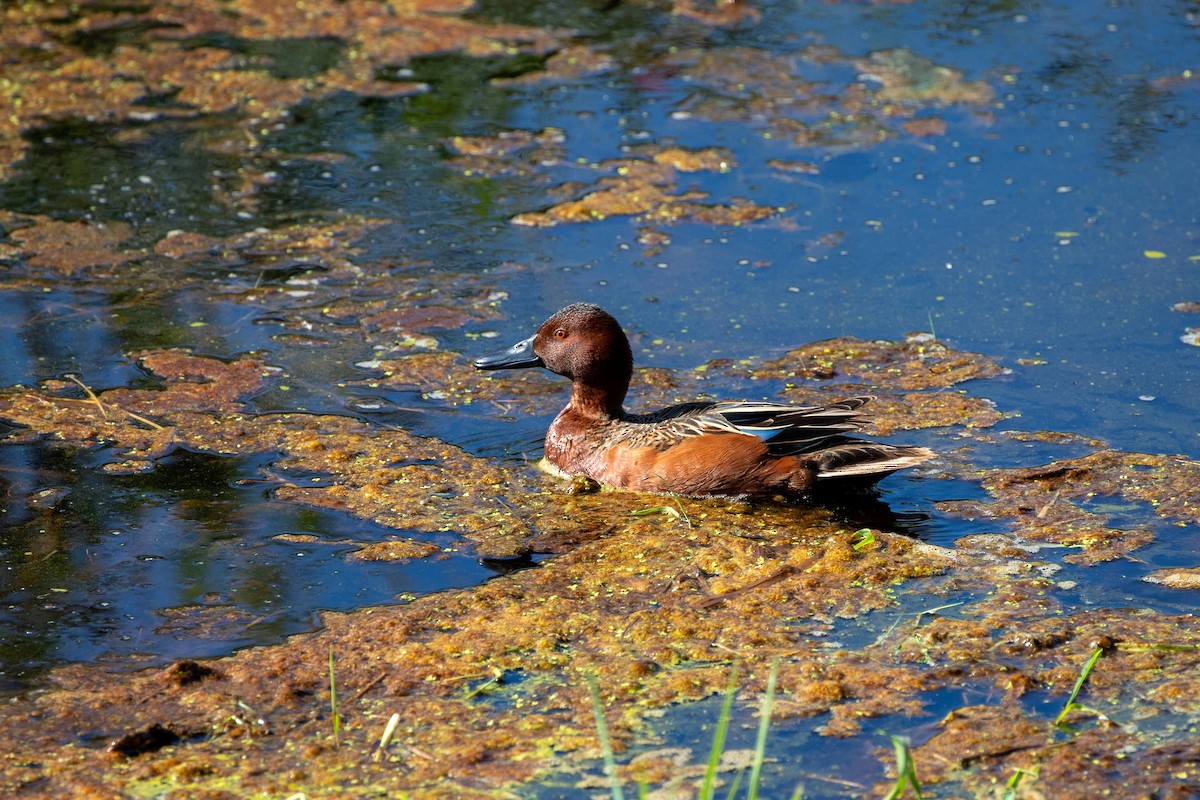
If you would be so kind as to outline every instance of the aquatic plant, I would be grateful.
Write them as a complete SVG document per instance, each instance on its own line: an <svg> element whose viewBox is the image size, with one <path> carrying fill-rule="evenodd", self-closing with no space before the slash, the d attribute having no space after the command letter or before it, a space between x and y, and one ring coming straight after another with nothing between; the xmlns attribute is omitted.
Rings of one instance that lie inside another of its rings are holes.
<svg viewBox="0 0 1200 800"><path fill-rule="evenodd" d="M330 703L335 747L340 747L340 735L341 721L338 709L335 673L335 655L331 645L329 652L329 671Z"/></svg>
<svg viewBox="0 0 1200 800"><path fill-rule="evenodd" d="M718 784L718 775L732 716L732 707L737 688L738 669L736 664L731 668L704 772L697 795L700 800L713 800ZM766 759L765 753L780 664L777 659L772 662L760 711L760 716L746 791L746 800L757 800L761 786L762 767ZM596 677L589 676L589 691L604 763L613 800L624 800L624 793L618 776L612 743L604 715ZM737 796L742 786L743 770L739 770L725 795L731 800ZM794 800L803 796L802 787L797 787L792 796ZM647 787L644 783L639 786L639 796L646 797Z"/></svg>
<svg viewBox="0 0 1200 800"><path fill-rule="evenodd" d="M1038 770L1029 770L1021 768L1017 768L1006 784L1005 792L1001 795L1001 800L1016 800L1018 787L1024 777L1030 776L1036 779L1038 776Z"/></svg>
<svg viewBox="0 0 1200 800"><path fill-rule="evenodd" d="M765 749L779 669L779 659L773 659L769 673L766 690L763 698L751 770L747 800L757 800L761 774L761 768L765 758Z"/></svg>
<svg viewBox="0 0 1200 800"><path fill-rule="evenodd" d="M613 800L624 800L624 795L620 780L617 774L615 759L612 744L602 706L597 678L593 673L588 679L593 711L605 766L605 772L609 779Z"/></svg>
<svg viewBox="0 0 1200 800"><path fill-rule="evenodd" d="M851 546L856 552L861 551L876 541L873 531L869 528L864 528L855 532L851 538Z"/></svg>
<svg viewBox="0 0 1200 800"><path fill-rule="evenodd" d="M731 668L717 725L715 729L706 769L699 795L700 800L712 800L713 794L715 790L716 778L730 723L732 706L737 684L737 668L736 664Z"/></svg>
<svg viewBox="0 0 1200 800"><path fill-rule="evenodd" d="M911 743L908 737L890 735L895 751L897 775L896 782L883 800L895 800L903 796L906 788L911 787L917 799L921 800L922 796L920 784L916 774L915 765L910 748Z"/></svg>
<svg viewBox="0 0 1200 800"><path fill-rule="evenodd" d="M1065 727L1064 720L1072 710L1089 710L1084 706L1075 702L1083 686L1103 652L1102 648L1097 646L1093 650L1076 681L1070 694L1063 708L1054 722L1054 726L1060 728Z"/></svg>

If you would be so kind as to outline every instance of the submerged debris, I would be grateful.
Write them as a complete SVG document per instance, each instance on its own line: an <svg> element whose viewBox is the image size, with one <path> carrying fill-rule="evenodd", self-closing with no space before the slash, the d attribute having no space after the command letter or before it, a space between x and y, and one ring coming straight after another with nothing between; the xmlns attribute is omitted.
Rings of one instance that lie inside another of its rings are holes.
<svg viewBox="0 0 1200 800"><path fill-rule="evenodd" d="M129 758L155 752L180 741L180 737L168 727L158 723L154 723L143 729L125 734L112 742L107 749L109 753Z"/></svg>

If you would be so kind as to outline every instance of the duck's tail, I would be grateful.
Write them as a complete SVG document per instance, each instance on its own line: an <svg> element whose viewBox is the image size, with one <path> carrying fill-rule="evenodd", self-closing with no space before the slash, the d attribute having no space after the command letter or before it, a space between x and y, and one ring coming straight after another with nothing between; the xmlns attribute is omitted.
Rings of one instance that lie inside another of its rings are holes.
<svg viewBox="0 0 1200 800"><path fill-rule="evenodd" d="M935 452L923 447L891 445L867 441L847 440L820 452L815 459L816 479L821 482L850 480L870 483L878 480L895 471L920 464L935 456Z"/></svg>

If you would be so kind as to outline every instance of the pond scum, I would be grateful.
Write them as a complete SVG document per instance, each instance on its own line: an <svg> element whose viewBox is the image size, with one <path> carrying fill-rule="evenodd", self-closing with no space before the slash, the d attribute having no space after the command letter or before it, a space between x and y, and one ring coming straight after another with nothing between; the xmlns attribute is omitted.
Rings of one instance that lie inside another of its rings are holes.
<svg viewBox="0 0 1200 800"><path fill-rule="evenodd" d="M565 491L529 467L477 458L452 445L341 416L301 413L255 414L249 398L287 381L287 372L252 354L221 361L184 349L149 349L127 354L150 379L135 387L93 389L86 374L0 390L0 417L18 427L9 444L46 438L73 448L108 448L110 473L141 473L177 449L224 455L276 454L279 472L330 476L315 487L272 476L278 501L326 507L410 531L455 531L478 556L518 562L533 552L555 554L542 565L400 605L324 615L322 630L222 658L123 675L86 664L59 668L42 689L4 704L0 794L17 797L507 797L551 779L593 781L596 759L605 759L610 778L598 790L671 786L690 793L758 792L759 774L737 778L716 740L707 764L647 748L655 710L726 693L725 719L759 710L774 726L811 718L823 738L874 736L874 719L926 715L934 697L961 697L954 710L931 719L923 741L879 740L880 780L864 796L1093 798L1097 796L1183 798L1200 794L1200 629L1194 615L1067 607L1045 551L1069 547L1068 561L1085 566L1125 557L1169 530L1200 524L1200 465L1183 457L1110 451L1102 442L1071 439L1072 458L1016 469L982 469L970 463L970 450L1014 439L1062 441L1055 433L991 432L1004 411L955 387L1005 375L998 363L920 335L902 343L839 339L805 345L775 359L709 363L697 371L641 370L639 402L649 405L699 397L738 382L763 382L786 402L818 401L861 391L877 392L874 434L929 426L946 432L942 458L923 474L980 485L983 499L939 502L944 514L986 521L996 529L939 548L876 524L863 531L828 509ZM125 123L148 113L138 102L151 89L175 100L153 115L227 114L245 133L222 144L257 151L257 130L303 99L344 91L392 96L422 87L378 78L385 67L431 52L574 54L546 61L546 73L574 76L605 67L602 54L566 47L555 32L468 20L461 2L214 2L111 7L75 18L55 4L9 4L0 11L0 40L7 55L0 177L24 156L30 130L71 116ZM301 304L284 287L253 281L222 296L283 319L281 336L337 336L345 319L366 342L423 340L437 330L502 318L497 276L447 276L360 264L353 242L381 221L349 216L219 237L177 231L146 247L132 242L130 227L2 212L0 250L14 285L41 287L65 276L103 286L116 275L137 280L147 295L166 290L166 265L214 264L244 271L319 262L324 283ZM787 137L872 141L911 121L911 103L985 103L988 89L899 51L857 66L881 77L877 96L848 90L840 125L803 125L777 115L783 104L818 100L797 91L785 64L750 51L673 52L672 65L710 88L687 111L715 119L753 114ZM736 167L723 151L648 148L597 166L597 181L513 223L538 227L627 215L639 219L648 248L670 241L658 227L682 220L746 224L775 212L751 202L714 203L677 187L679 173ZM562 401L562 387L543 376L482 377L459 354L418 348L381 358L366 386L412 390L447 408L548 411ZM340 37L355 56L318 75L283 80L195 37L219 33L241 38ZM464 175L522 168L513 153L556 153L556 132L544 130L486 142L459 137L446 145ZM369 557L436 560L437 548L401 536L367 547ZM249 207L268 169L214 189L233 209ZM1126 529L1095 498L1147 509L1145 528ZM835 644L848 623L876 624L875 640L851 650ZM1195 587L1196 570L1177 569L1150 576L1168 586ZM761 771L772 755L765 723L749 769ZM720 13L680 4L677 12L706 24L725 24ZM761 87L755 99L733 102L722 93L748 80ZM924 98L903 78L915 69L935 73ZM131 47L117 33L158 30L150 43ZM1058 720L1032 700L1061 697ZM335 290L351 284L365 289L357 300ZM939 127L924 117L919 136Z"/></svg>

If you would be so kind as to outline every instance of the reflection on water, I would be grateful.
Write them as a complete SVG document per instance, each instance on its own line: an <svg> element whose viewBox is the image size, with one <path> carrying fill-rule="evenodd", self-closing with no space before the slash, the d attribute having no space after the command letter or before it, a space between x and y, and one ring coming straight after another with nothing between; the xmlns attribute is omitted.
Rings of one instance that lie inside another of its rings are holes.
<svg viewBox="0 0 1200 800"><path fill-rule="evenodd" d="M106 476L96 469L101 454L83 454L49 444L0 446L0 493L4 498L0 521L0 692L27 686L47 667L69 661L121 663L126 656L137 656L132 665L157 664L177 658L218 655L245 645L277 642L286 635L317 626L316 612L390 602L444 588L473 585L493 573L465 555L447 551L442 558L403 563L346 560L345 555L360 545L404 534L340 514L272 502L261 478L261 465L244 460L180 452L160 462L156 471L140 476ZM453 536L420 537L450 548Z"/></svg>

